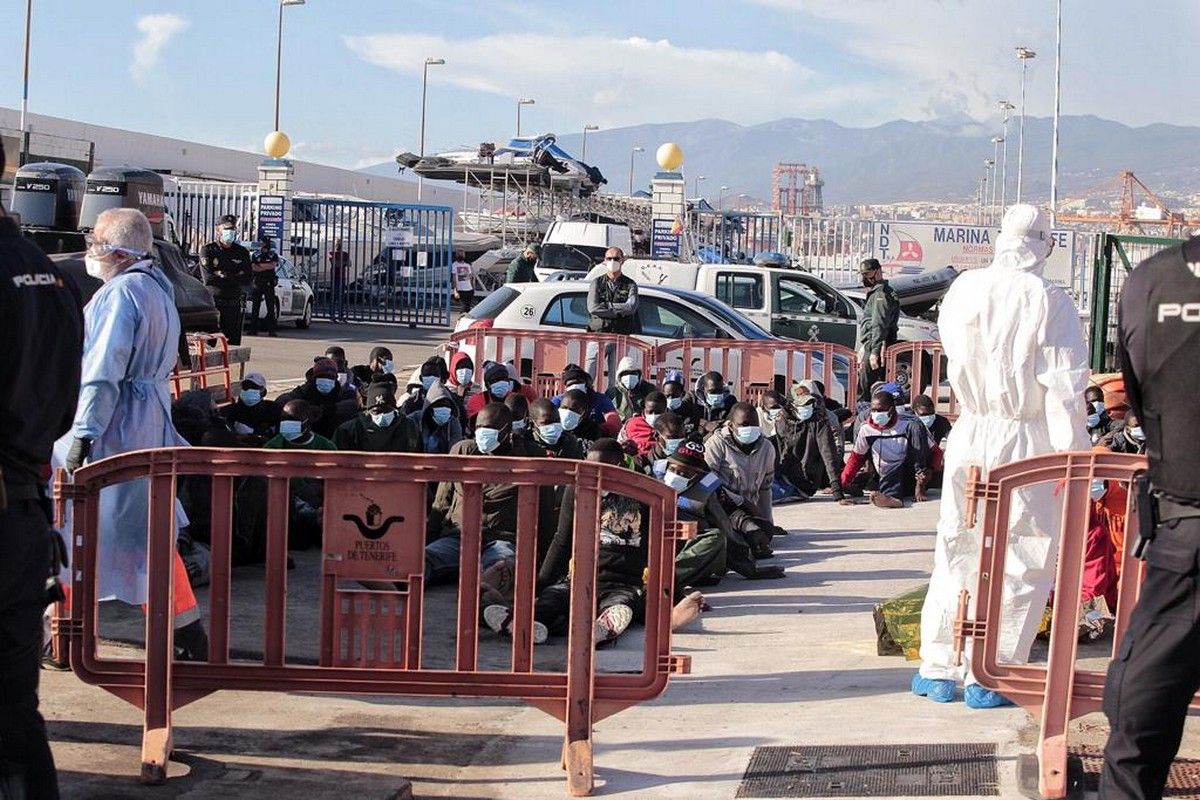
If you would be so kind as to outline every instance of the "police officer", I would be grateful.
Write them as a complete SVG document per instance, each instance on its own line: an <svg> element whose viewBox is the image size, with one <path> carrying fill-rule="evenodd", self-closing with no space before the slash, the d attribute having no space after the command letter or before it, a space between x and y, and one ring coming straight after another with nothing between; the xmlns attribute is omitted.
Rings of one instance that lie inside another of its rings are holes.
<svg viewBox="0 0 1200 800"><path fill-rule="evenodd" d="M262 304L266 304L266 315L264 329L269 337L277 337L276 329L279 311L279 302L276 292L278 284L277 270L279 263L279 257L269 236L263 236L258 250L252 257L252 287L251 298L252 306L249 332L252 336L257 333L259 325L259 315Z"/></svg>
<svg viewBox="0 0 1200 800"><path fill-rule="evenodd" d="M899 298L884 277L882 266L877 259L869 258L860 262L860 274L863 286L868 289L860 322L859 341L859 401L870 402L872 394L871 387L875 382L885 380L886 372L884 361L886 348L897 341L900 310Z"/></svg>
<svg viewBox="0 0 1200 800"><path fill-rule="evenodd" d="M54 441L71 427L80 382L83 329L80 297L38 247L23 238L17 224L0 209L0 335L9 361L6 380L0 382L0 796L6 787L29 800L58 797L57 778L43 719L38 710L37 692L42 642L42 613L48 602L48 577L57 574L58 537L51 528L44 490ZM0 174L5 164L0 148Z"/></svg>
<svg viewBox="0 0 1200 800"><path fill-rule="evenodd" d="M252 275L251 259L248 250L237 242L237 216L229 214L223 216L217 226L217 240L206 244L202 250L200 264L205 283L213 295L220 319L220 328L227 338L230 345L241 345L244 306L243 287L250 282Z"/></svg>
<svg viewBox="0 0 1200 800"><path fill-rule="evenodd" d="M1109 666L1103 707L1112 727L1105 750L1100 792L1101 798L1161 798L1171 763L1179 747L1188 704L1200 685L1200 569L1200 450L1195 445L1200 416L1195 400L1200 394L1200 264L1200 236L1156 254L1129 273L1119 303L1118 347L1127 398L1145 434L1152 497L1145 496L1145 505L1157 506L1154 534L1148 550L1146 579L1116 657Z"/></svg>

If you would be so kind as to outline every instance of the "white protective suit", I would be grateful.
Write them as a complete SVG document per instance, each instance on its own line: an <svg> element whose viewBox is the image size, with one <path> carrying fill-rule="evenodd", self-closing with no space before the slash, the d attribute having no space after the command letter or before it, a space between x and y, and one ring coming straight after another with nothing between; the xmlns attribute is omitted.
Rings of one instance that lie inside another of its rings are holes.
<svg viewBox="0 0 1200 800"><path fill-rule="evenodd" d="M940 337L948 360L948 378L962 409L950 435L945 455L945 474L933 569L921 619L921 677L932 679L962 679L971 683L969 652L963 652L963 667L953 667L952 637L960 590L977 593L980 552L980 530L963 528L967 469L974 464L984 469L1051 452L1090 449L1081 408L1089 372L1085 337L1075 304L1064 291L1041 276L1052 242L1048 218L1032 205L1013 205L1004 216L991 266L960 275L945 296L939 318ZM999 623L999 657L1005 663L1025 663L1052 586L1056 560L1061 502L1048 484L1014 493L1004 585L1003 615Z"/></svg>
<svg viewBox="0 0 1200 800"><path fill-rule="evenodd" d="M72 429L55 444L54 466L62 466L74 438L93 439L89 462L134 450L187 445L172 424L168 379L177 361L180 324L172 287L166 275L148 259L135 264L105 282L85 307L85 339L79 400ZM145 478L102 489L100 499L98 570L100 599L139 604L147 602L146 563L149 482ZM176 529L188 525L180 504L176 501Z"/></svg>

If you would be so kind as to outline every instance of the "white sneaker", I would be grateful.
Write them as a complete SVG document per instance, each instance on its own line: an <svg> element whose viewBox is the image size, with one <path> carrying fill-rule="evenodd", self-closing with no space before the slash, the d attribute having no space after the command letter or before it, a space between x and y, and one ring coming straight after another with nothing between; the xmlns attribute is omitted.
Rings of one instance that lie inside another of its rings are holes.
<svg viewBox="0 0 1200 800"><path fill-rule="evenodd" d="M486 606L483 612L484 620L488 627L496 633L505 636L511 636L512 611L509 607L498 604ZM532 627L532 638L535 645L545 644L549 637L548 628L542 623L535 620Z"/></svg>
<svg viewBox="0 0 1200 800"><path fill-rule="evenodd" d="M633 619L633 610L626 604L617 604L604 609L598 617L595 623L595 643L598 645L613 641L619 637L629 626Z"/></svg>

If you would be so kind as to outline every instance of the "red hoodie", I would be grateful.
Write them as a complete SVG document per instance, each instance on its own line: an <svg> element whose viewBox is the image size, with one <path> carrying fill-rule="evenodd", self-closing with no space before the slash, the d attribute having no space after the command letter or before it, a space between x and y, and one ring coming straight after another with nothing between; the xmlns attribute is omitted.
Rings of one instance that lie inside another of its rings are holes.
<svg viewBox="0 0 1200 800"><path fill-rule="evenodd" d="M619 437L622 442L631 441L636 445L636 454L640 455L649 452L654 449L656 442L656 434L653 428L641 413L629 418L626 422Z"/></svg>

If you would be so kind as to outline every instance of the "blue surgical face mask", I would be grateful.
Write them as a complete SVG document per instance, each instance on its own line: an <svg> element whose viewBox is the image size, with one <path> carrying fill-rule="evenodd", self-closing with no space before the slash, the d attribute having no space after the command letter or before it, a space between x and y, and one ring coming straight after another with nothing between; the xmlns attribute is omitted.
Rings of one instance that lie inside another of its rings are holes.
<svg viewBox="0 0 1200 800"><path fill-rule="evenodd" d="M682 438L670 438L665 440L663 444L664 452L668 455L674 454L685 440Z"/></svg>
<svg viewBox="0 0 1200 800"><path fill-rule="evenodd" d="M660 414L656 413L648 413L648 412L643 415L645 420L649 426L653 427L660 416Z"/></svg>
<svg viewBox="0 0 1200 800"><path fill-rule="evenodd" d="M928 428L931 428L934 423L936 419L936 414L930 414L928 415L919 415L918 418L923 425Z"/></svg>
<svg viewBox="0 0 1200 800"><path fill-rule="evenodd" d="M677 396L675 397L668 397L666 403L667 410L676 411L683 405L683 396Z"/></svg>
<svg viewBox="0 0 1200 800"><path fill-rule="evenodd" d="M453 412L451 408L445 407L435 407L431 409L431 415L434 422L437 426L445 426L449 421Z"/></svg>
<svg viewBox="0 0 1200 800"><path fill-rule="evenodd" d="M813 405L812 404L801 406L796 409L797 416L800 421L806 421L812 418L815 409Z"/></svg>
<svg viewBox="0 0 1200 800"><path fill-rule="evenodd" d="M764 414L767 419L773 422L778 420L782 413L782 408L775 408L773 409L765 409Z"/></svg>
<svg viewBox="0 0 1200 800"><path fill-rule="evenodd" d="M383 372L387 374L393 374L395 366L393 360L389 359L383 362Z"/></svg>
<svg viewBox="0 0 1200 800"><path fill-rule="evenodd" d="M582 415L570 409L560 408L559 413L561 423L564 430L569 431L575 430L578 426L582 419Z"/></svg>
<svg viewBox="0 0 1200 800"><path fill-rule="evenodd" d="M293 441L299 438L303 432L303 423L298 420L281 420L279 427L280 434L289 441Z"/></svg>
<svg viewBox="0 0 1200 800"><path fill-rule="evenodd" d="M677 492L681 492L685 490L689 487L690 483L689 479L675 472L669 470L664 473L662 480L664 484Z"/></svg>
<svg viewBox="0 0 1200 800"><path fill-rule="evenodd" d="M396 413L394 410L389 412L379 413L371 413L370 416L373 422L377 427L384 428L388 427L392 424L396 417Z"/></svg>
<svg viewBox="0 0 1200 800"><path fill-rule="evenodd" d="M230 229L223 229L220 234L221 241L226 244L231 244L235 242L237 237L237 233L236 230Z"/></svg>
<svg viewBox="0 0 1200 800"><path fill-rule="evenodd" d="M1099 413L1103 413L1105 410L1105 405L1103 401L1092 401L1091 405L1095 412Z"/></svg>
<svg viewBox="0 0 1200 800"><path fill-rule="evenodd" d="M455 372L457 382L461 385L466 385L470 383L473 378L473 369L469 368L458 368Z"/></svg>
<svg viewBox="0 0 1200 800"><path fill-rule="evenodd" d="M315 387L320 394L328 394L333 391L337 383L336 379L324 378L317 378L315 381Z"/></svg>
<svg viewBox="0 0 1200 800"><path fill-rule="evenodd" d="M626 389L633 390L641 381L640 373L629 373L620 376L620 382Z"/></svg>
<svg viewBox="0 0 1200 800"><path fill-rule="evenodd" d="M1091 482L1090 493L1092 500L1100 500L1106 492L1106 488L1105 481L1101 479L1096 479Z"/></svg>
<svg viewBox="0 0 1200 800"><path fill-rule="evenodd" d="M1088 428L1093 428L1097 427L1100 423L1100 413L1092 413L1087 416L1086 424Z"/></svg>
<svg viewBox="0 0 1200 800"><path fill-rule="evenodd" d="M1128 431L1130 438L1138 442L1144 442L1146 438L1143 428L1140 426L1132 426Z"/></svg>
<svg viewBox="0 0 1200 800"><path fill-rule="evenodd" d="M263 391L256 389L243 389L239 396L245 406L252 407L258 404L263 399Z"/></svg>
<svg viewBox="0 0 1200 800"><path fill-rule="evenodd" d="M424 375L420 378L422 386L424 390L428 391L433 384L437 379L437 375Z"/></svg>
<svg viewBox="0 0 1200 800"><path fill-rule="evenodd" d="M747 425L734 428L733 433L735 440L739 443L745 445L754 444L761 436L761 427L754 425Z"/></svg>
<svg viewBox="0 0 1200 800"><path fill-rule="evenodd" d="M563 431L563 425L560 423L551 423L538 426L538 437L545 443L551 445L556 445L561 438Z"/></svg>
<svg viewBox="0 0 1200 800"><path fill-rule="evenodd" d="M882 428L887 425L891 418L891 412L885 411L878 411L874 412L871 412L870 417L872 421L877 426Z"/></svg>
<svg viewBox="0 0 1200 800"><path fill-rule="evenodd" d="M706 399L707 403L710 407L714 407L725 404L726 393L723 391L718 393L706 393Z"/></svg>
<svg viewBox="0 0 1200 800"><path fill-rule="evenodd" d="M526 430L527 426L527 420L523 419L514 420L512 424L512 428L514 432L520 432Z"/></svg>
<svg viewBox="0 0 1200 800"><path fill-rule="evenodd" d="M587 385L584 383L573 383L575 384L570 384L565 387L565 391L564 393L572 391L578 391L585 394L587 393Z"/></svg>
<svg viewBox="0 0 1200 800"><path fill-rule="evenodd" d="M498 399L502 399L512 392L513 386L511 381L502 380L494 383L489 387L491 394Z"/></svg>
<svg viewBox="0 0 1200 800"><path fill-rule="evenodd" d="M482 453L488 454L498 449L501 443L501 431L493 428L477 428L475 432L475 441L477 446Z"/></svg>

